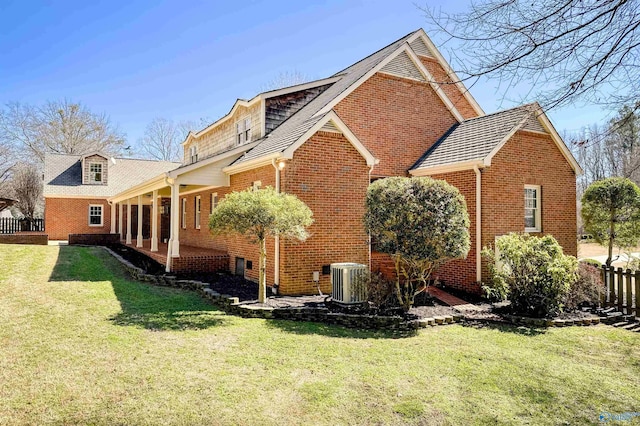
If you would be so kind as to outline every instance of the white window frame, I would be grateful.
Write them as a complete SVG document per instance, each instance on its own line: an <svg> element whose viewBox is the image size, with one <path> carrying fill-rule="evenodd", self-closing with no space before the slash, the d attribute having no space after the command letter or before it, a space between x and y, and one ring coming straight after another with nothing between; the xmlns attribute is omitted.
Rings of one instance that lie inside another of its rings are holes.
<svg viewBox="0 0 640 426"><path fill-rule="evenodd" d="M196 196L195 199L195 215L194 213L195 221L195 229L199 230L200 228L201 230L201 196Z"/></svg>
<svg viewBox="0 0 640 426"><path fill-rule="evenodd" d="M104 205L102 204L91 204L89 205L88 214L88 225L91 227L103 227L104 225ZM100 210L100 223L98 224L92 224L91 222L91 218L96 216L91 214L92 212L92 208L99 208Z"/></svg>
<svg viewBox="0 0 640 426"><path fill-rule="evenodd" d="M218 193L211 193L211 198L210 213L214 213L212 212L217 208L218 204Z"/></svg>
<svg viewBox="0 0 640 426"><path fill-rule="evenodd" d="M186 198L182 198L182 210L181 225L182 229L186 229L186 222L187 200Z"/></svg>
<svg viewBox="0 0 640 426"><path fill-rule="evenodd" d="M241 145L250 141L251 139L251 117L246 117L236 122L236 145Z"/></svg>
<svg viewBox="0 0 640 426"><path fill-rule="evenodd" d="M89 184L103 183L104 181L104 168L102 163L96 162L89 162ZM97 165L100 169L100 171L93 171L92 168ZM100 180L96 180L96 176L98 173L100 176Z"/></svg>
<svg viewBox="0 0 640 426"><path fill-rule="evenodd" d="M198 161L197 145L193 145L189 148L190 158L190 163L194 163Z"/></svg>
<svg viewBox="0 0 640 426"><path fill-rule="evenodd" d="M535 190L535 198L536 205L534 214L535 227L525 227L525 233L537 233L542 231L541 220L542 200L541 193L541 186L537 185L524 185L524 197L525 207L523 212L525 215L527 209L526 205L527 195L526 197L527 190Z"/></svg>

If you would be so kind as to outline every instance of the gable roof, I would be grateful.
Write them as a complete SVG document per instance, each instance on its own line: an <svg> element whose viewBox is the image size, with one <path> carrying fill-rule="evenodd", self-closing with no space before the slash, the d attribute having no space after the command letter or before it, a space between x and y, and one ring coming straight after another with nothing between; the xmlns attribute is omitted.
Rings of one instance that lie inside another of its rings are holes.
<svg viewBox="0 0 640 426"><path fill-rule="evenodd" d="M108 162L108 179L106 185L88 185L82 183L82 168L81 161L84 156L76 155L46 154L44 170L44 196L95 197L107 197L112 196L130 187L145 181L152 177L178 167L180 163L122 158L117 158Z"/></svg>
<svg viewBox="0 0 640 426"><path fill-rule="evenodd" d="M275 129L266 137L260 139L258 145L237 160L235 164L246 162L283 152L291 145L295 144L300 136L304 134L311 128L342 99L349 93L399 54L405 52L415 64L418 70L430 81L436 92L458 120L462 121L462 116L457 112L442 90L434 83L429 73L418 59L409 45L409 41L424 33L421 29L410 33L332 76L332 78L339 78L333 84Z"/></svg>
<svg viewBox="0 0 640 426"><path fill-rule="evenodd" d="M489 166L493 157L517 131L523 129L536 132L544 132L549 134L577 174L583 172L580 167L537 103L531 103L480 117L469 119L455 125L432 146L411 168L410 173L414 175L424 174L430 169L434 171L446 168L453 169L471 168L475 165L480 167Z"/></svg>

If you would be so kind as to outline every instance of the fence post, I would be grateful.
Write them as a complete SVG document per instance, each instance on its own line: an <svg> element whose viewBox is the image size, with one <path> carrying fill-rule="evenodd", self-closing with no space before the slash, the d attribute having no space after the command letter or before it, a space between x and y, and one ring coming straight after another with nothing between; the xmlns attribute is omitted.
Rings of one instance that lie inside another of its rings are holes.
<svg viewBox="0 0 640 426"><path fill-rule="evenodd" d="M626 314L629 315L633 314L632 309L632 271L628 268L625 273L626 281L625 295L624 299L625 299Z"/></svg>
<svg viewBox="0 0 640 426"><path fill-rule="evenodd" d="M635 317L640 318L640 271L636 271L635 274L635 313L634 311Z"/></svg>
<svg viewBox="0 0 640 426"><path fill-rule="evenodd" d="M618 266L617 271L617 291L616 298L618 310L621 312L623 311L624 299L624 289L623 268Z"/></svg>

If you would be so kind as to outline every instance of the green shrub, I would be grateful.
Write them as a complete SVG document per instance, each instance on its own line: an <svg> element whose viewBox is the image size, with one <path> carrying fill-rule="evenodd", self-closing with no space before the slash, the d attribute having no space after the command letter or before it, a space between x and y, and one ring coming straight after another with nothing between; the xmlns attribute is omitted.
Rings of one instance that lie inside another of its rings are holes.
<svg viewBox="0 0 640 426"><path fill-rule="evenodd" d="M602 278L602 269L581 261L578 266L578 278L571 286L563 301L565 309L570 310L574 310L585 305L593 306L599 304L604 290L604 286Z"/></svg>
<svg viewBox="0 0 640 426"><path fill-rule="evenodd" d="M392 177L376 181L369 186L366 199L365 225L380 252L387 253L393 258L396 272L396 295L401 306L408 311L413 304L416 295L427 290L431 275L436 269L452 259L466 257L470 248L469 219L464 198L456 188L444 181L425 177L413 178Z"/></svg>
<svg viewBox="0 0 640 426"><path fill-rule="evenodd" d="M494 269L493 283L502 279L506 285L513 310L519 314L536 317L546 317L556 315L562 310L564 298L577 278L577 261L575 257L563 255L561 246L552 236L537 237L511 233L498 239L496 243L499 254L498 261L502 266L501 270Z"/></svg>
<svg viewBox="0 0 640 426"><path fill-rule="evenodd" d="M354 289L359 292L362 286L364 286L366 290L368 304L372 309L377 310L399 307L396 292L395 283L391 280L386 279L381 273L367 271L357 276L354 282Z"/></svg>
<svg viewBox="0 0 640 426"><path fill-rule="evenodd" d="M487 283L483 282L481 286L484 297L493 302L505 301L509 295L509 286L503 275L498 273L496 266L495 252L491 249L485 247L482 252L482 256L487 259L490 279Z"/></svg>
<svg viewBox="0 0 640 426"><path fill-rule="evenodd" d="M596 268L601 268L602 266L602 264L596 260L594 259L582 259L581 261L580 259L580 264L585 264L590 265Z"/></svg>

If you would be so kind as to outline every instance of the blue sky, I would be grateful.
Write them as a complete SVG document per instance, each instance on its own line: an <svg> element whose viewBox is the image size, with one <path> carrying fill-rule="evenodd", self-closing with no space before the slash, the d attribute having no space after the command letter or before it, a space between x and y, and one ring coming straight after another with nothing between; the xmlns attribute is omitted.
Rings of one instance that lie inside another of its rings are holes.
<svg viewBox="0 0 640 426"><path fill-rule="evenodd" d="M63 98L81 102L95 112L105 113L126 133L129 144L142 136L145 126L155 117L183 120L215 119L227 113L237 98L251 98L280 73L295 71L312 78L326 77L416 29L427 25L421 11L410 1L399 0L343 1L188 1L23 1L1 0L0 5L0 104L15 101L35 104ZM550 116L559 131L574 130L607 117L597 108L577 106L551 112ZM486 112L512 107L513 103L496 96L496 82L486 81L475 85L471 91ZM429 5L442 6L447 11L463 8L467 1L430 1Z"/></svg>

